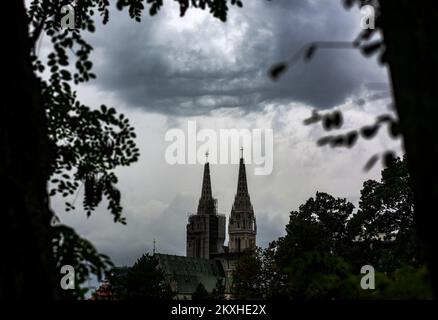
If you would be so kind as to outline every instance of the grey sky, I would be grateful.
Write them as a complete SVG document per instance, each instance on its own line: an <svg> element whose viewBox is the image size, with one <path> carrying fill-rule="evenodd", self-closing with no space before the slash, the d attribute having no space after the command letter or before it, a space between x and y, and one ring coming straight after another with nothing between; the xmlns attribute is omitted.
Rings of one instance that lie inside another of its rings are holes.
<svg viewBox="0 0 438 320"><path fill-rule="evenodd" d="M360 17L356 11L346 12L339 0L319 1L295 1L277 0L272 2L257 0L245 2L244 10L231 9L227 23L223 23L200 10L189 11L185 18L180 19L176 5L168 1L164 10L154 17L145 16L141 24L132 22L125 12L114 12L111 22L89 39L96 47L98 58L96 71L100 77L96 85L103 90L115 92L118 97L129 105L164 114L185 115L201 115L213 109L239 107L245 110L260 110L264 105L279 101L300 101L319 108L329 108L341 103L353 93L359 93L367 83L385 82L385 73L374 67L374 61L364 59L357 51L347 50L318 51L311 63L300 63L279 82L274 83L265 75L272 64L286 59L305 44L319 40L350 41L358 34Z"/></svg>

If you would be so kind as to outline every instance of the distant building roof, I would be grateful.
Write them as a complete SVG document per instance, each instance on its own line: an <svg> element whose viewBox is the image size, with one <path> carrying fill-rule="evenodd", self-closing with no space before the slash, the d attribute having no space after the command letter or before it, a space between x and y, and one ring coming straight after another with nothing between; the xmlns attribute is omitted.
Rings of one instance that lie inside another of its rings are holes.
<svg viewBox="0 0 438 320"><path fill-rule="evenodd" d="M167 279L170 283L175 282L177 287L176 290L179 293L186 293L190 294L194 292L198 284L202 283L208 292L211 292L215 287L218 278L225 278L225 274L222 265L220 261L214 260L196 258L181 256L162 254L155 254L155 257L159 260L159 265L165 273Z"/></svg>

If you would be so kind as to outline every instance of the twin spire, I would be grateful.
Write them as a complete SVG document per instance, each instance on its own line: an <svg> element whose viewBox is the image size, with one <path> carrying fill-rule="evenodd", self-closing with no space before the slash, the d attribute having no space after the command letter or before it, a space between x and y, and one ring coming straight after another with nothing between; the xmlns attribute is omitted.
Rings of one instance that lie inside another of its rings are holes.
<svg viewBox="0 0 438 320"><path fill-rule="evenodd" d="M206 157L206 162L204 166L204 170L202 186L201 197L198 204L197 214L217 214L216 199L213 198L212 193L210 173L208 158L208 150L205 155ZM239 170L237 190L235 201L233 207L237 205L238 207L251 205L248 191L246 173L245 165L243 155L243 146L240 150L241 154L239 166Z"/></svg>
<svg viewBox="0 0 438 320"><path fill-rule="evenodd" d="M204 170L201 195L198 206L197 214L189 216L189 222L187 225L187 256L192 257L210 259L224 253L225 229L226 217L217 213L217 201L213 198L211 185L210 170L208 159L208 153L206 153L206 162L204 166ZM228 229L229 239L229 243L227 251L231 254L239 254L244 251L250 249L255 249L257 228L256 221L248 190L245 166L242 147L238 177L237 190L232 208L230 213Z"/></svg>

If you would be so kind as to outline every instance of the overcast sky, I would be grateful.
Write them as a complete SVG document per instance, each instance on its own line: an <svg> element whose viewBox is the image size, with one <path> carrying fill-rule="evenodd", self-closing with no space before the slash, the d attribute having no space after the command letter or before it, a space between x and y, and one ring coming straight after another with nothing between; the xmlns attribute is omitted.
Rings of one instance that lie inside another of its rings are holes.
<svg viewBox="0 0 438 320"><path fill-rule="evenodd" d="M247 167L248 185L258 225L257 245L263 246L283 235L289 213L318 191L327 192L335 196L344 197L357 204L363 180L379 178L381 165L364 174L362 168L372 154L394 146L399 151L399 143L389 140L385 129L372 141L360 142L352 149L334 149L317 147L315 141L325 133L319 126L304 126L302 121L310 116L312 110L336 108L345 111L345 131L373 123L375 116L388 111L389 91L386 70L378 65L375 59L364 58L354 50L318 51L310 63L297 63L280 81L272 82L266 74L272 64L286 59L305 44L316 40L352 41L360 30L360 12L344 10L340 0L264 1L245 1L243 9L231 8L227 23L222 23L201 10L189 10L184 18L179 18L179 11L173 1L165 1L164 9L155 17L145 16L140 24L129 19L127 12L112 10L109 24L98 28L88 39L95 48L93 58L97 80L78 87L79 97L83 102L96 107L102 104L113 106L129 118L136 129L141 156L137 164L117 170L127 226L114 224L105 203L88 219L80 208L80 197L75 212L63 213L62 199L52 199L52 206L64 223L74 226L78 232L94 243L99 250L111 256L117 265L130 265L143 253L151 250L154 237L158 252L185 255L187 213L195 213L201 190L203 165L168 165L164 156L169 143L163 140L168 129L179 128L186 132L188 120L196 120L199 127L217 130L228 128L247 129L273 128L274 134L274 163L272 175L255 176L251 166ZM237 185L238 165L211 165L212 190L218 201L218 212L229 215ZM40 54L44 55L47 49L43 44Z"/></svg>

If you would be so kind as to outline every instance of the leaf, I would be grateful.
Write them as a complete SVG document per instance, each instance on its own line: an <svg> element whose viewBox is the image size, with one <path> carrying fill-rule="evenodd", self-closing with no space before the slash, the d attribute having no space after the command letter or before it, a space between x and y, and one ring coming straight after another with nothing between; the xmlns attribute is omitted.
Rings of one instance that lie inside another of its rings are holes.
<svg viewBox="0 0 438 320"><path fill-rule="evenodd" d="M357 131L353 131L349 133L348 133L346 137L346 143L347 147L351 148L355 144L358 139L359 135Z"/></svg>
<svg viewBox="0 0 438 320"><path fill-rule="evenodd" d="M270 75L273 80L277 80L286 70L287 68L287 64L285 63L278 63L271 68L269 72Z"/></svg>
<svg viewBox="0 0 438 320"><path fill-rule="evenodd" d="M349 9L353 6L354 2L354 0L343 0L343 4L345 8Z"/></svg>
<svg viewBox="0 0 438 320"><path fill-rule="evenodd" d="M396 156L394 152L392 151L386 151L384 155L383 156L383 163L385 167L388 167L395 163L396 157Z"/></svg>
<svg viewBox="0 0 438 320"><path fill-rule="evenodd" d="M379 158L379 156L380 155L376 154L372 156L367 162L364 167L364 171L368 171L372 169L377 162Z"/></svg>
<svg viewBox="0 0 438 320"><path fill-rule="evenodd" d="M88 70L90 70L92 67L92 62L90 61L85 61L84 63L84 67Z"/></svg>
<svg viewBox="0 0 438 320"><path fill-rule="evenodd" d="M366 126L361 129L361 135L366 139L370 139L374 137L377 134L378 130L381 127L378 125L373 125L371 126Z"/></svg>
<svg viewBox="0 0 438 320"><path fill-rule="evenodd" d="M319 117L313 117L312 115L312 117L305 119L303 122L304 125L308 125L313 124L320 121L322 119Z"/></svg>
<svg viewBox="0 0 438 320"><path fill-rule="evenodd" d="M378 117L377 118L377 122L382 123L386 122L390 122L393 121L393 117L391 115L385 114L387 115L382 115Z"/></svg>
<svg viewBox="0 0 438 320"><path fill-rule="evenodd" d="M343 117L341 112L340 111L336 111L330 114L327 114L323 117L322 122L323 128L326 130L337 129L341 127L342 127L343 121Z"/></svg>
<svg viewBox="0 0 438 320"><path fill-rule="evenodd" d="M62 79L66 80L67 81L71 80L72 79L71 76L70 72L66 70L61 70L60 72Z"/></svg>
<svg viewBox="0 0 438 320"><path fill-rule="evenodd" d="M334 147L338 147L343 145L346 144L346 139L343 135L339 135L339 136L334 137L331 142L331 146Z"/></svg>
<svg viewBox="0 0 438 320"><path fill-rule="evenodd" d="M321 138L317 141L317 145L319 146L323 146L329 144L333 140L333 136L326 136Z"/></svg>
<svg viewBox="0 0 438 320"><path fill-rule="evenodd" d="M364 55L369 56L370 56L376 53L381 48L383 43L382 42L381 40L378 40L365 45L361 47L361 51Z"/></svg>
<svg viewBox="0 0 438 320"><path fill-rule="evenodd" d="M312 110L312 114L311 117L308 118L303 121L304 125L307 125L315 123L321 120L321 116L320 115L316 110Z"/></svg>
<svg viewBox="0 0 438 320"><path fill-rule="evenodd" d="M317 46L313 44L309 46L308 46L305 53L304 58L305 61L307 62L311 60L315 53L317 49Z"/></svg>
<svg viewBox="0 0 438 320"><path fill-rule="evenodd" d="M88 24L88 31L92 33L95 32L95 26L92 24Z"/></svg>
<svg viewBox="0 0 438 320"><path fill-rule="evenodd" d="M332 115L332 123L335 128L340 128L342 126L343 122L343 117L341 112L339 111L335 111Z"/></svg>
<svg viewBox="0 0 438 320"><path fill-rule="evenodd" d="M331 130L332 128L332 119L330 115L325 115L322 120L322 123L324 130Z"/></svg>

